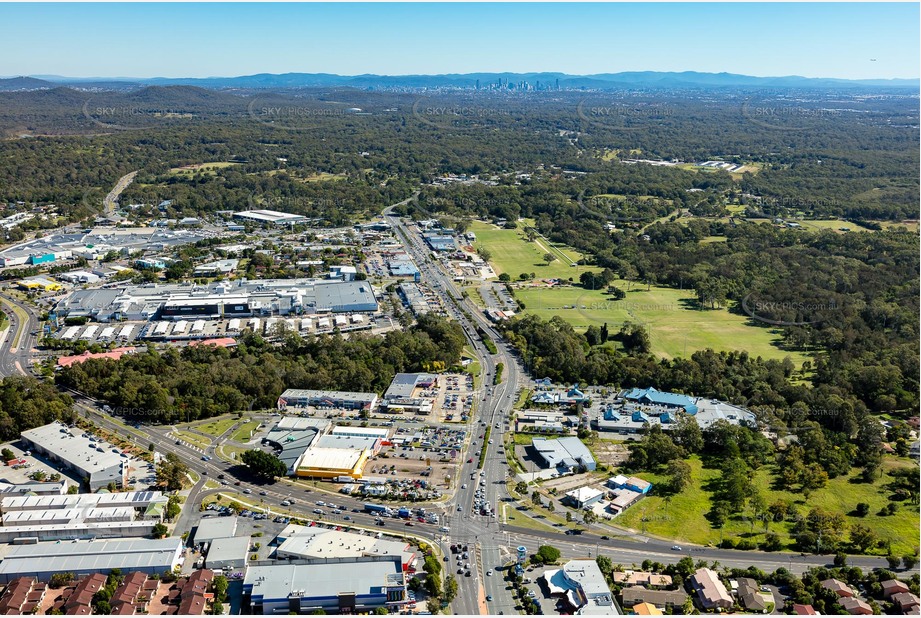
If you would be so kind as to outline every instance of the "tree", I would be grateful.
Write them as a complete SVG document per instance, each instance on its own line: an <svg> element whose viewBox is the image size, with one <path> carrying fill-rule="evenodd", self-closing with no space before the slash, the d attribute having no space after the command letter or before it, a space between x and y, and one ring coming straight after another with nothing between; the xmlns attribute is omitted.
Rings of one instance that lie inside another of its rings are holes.
<svg viewBox="0 0 921 618"><path fill-rule="evenodd" d="M557 548L549 545L543 545L539 547L535 557L537 561L543 564L555 564L560 559L561 553Z"/></svg>
<svg viewBox="0 0 921 618"><path fill-rule="evenodd" d="M886 557L890 570L894 570L898 569L902 561L899 557L891 553L889 553Z"/></svg>
<svg viewBox="0 0 921 618"><path fill-rule="evenodd" d="M571 522L573 518L572 515L571 511L567 510L566 513L566 520L567 522Z"/></svg>
<svg viewBox="0 0 921 618"><path fill-rule="evenodd" d="M850 530L850 535L851 543L856 550L860 553L864 553L867 549L876 545L878 538L876 534L870 527L855 523Z"/></svg>
<svg viewBox="0 0 921 618"><path fill-rule="evenodd" d="M189 472L188 466L181 461L174 453L168 453L158 466L156 471L156 475L158 483L165 486L167 490L176 491L181 490Z"/></svg>
<svg viewBox="0 0 921 618"><path fill-rule="evenodd" d="M918 556L915 554L907 554L902 557L902 563L905 569L909 571L913 569L918 562Z"/></svg>
<svg viewBox="0 0 921 618"><path fill-rule="evenodd" d="M161 538L165 537L168 533L168 528L162 523L158 522L152 529L152 534L154 538Z"/></svg>
<svg viewBox="0 0 921 618"><path fill-rule="evenodd" d="M241 461L250 468L251 471L260 476L271 479L287 475L287 466L276 456L258 449L253 449L244 452L241 456Z"/></svg>
<svg viewBox="0 0 921 618"><path fill-rule="evenodd" d="M425 583L425 589L431 597L439 597L441 594L441 578L435 573L430 573L426 574Z"/></svg>
<svg viewBox="0 0 921 618"><path fill-rule="evenodd" d="M549 265L551 263L556 259L551 253L547 252L542 257L543 261L547 264Z"/></svg>
<svg viewBox="0 0 921 618"><path fill-rule="evenodd" d="M864 517L869 514L870 509L870 505L864 502L856 503L855 511L855 515L859 517Z"/></svg>
<svg viewBox="0 0 921 618"><path fill-rule="evenodd" d="M541 494L538 490L534 490L532 493L531 498L533 503L538 506L542 504Z"/></svg>
<svg viewBox="0 0 921 618"><path fill-rule="evenodd" d="M451 603L456 597L458 590L458 583L454 575L448 575L445 581L443 597L446 603Z"/></svg>
<svg viewBox="0 0 921 618"><path fill-rule="evenodd" d="M171 522L175 520L175 518L179 516L182 510L182 505L179 496L175 495L169 497L165 513L165 518Z"/></svg>
<svg viewBox="0 0 921 618"><path fill-rule="evenodd" d="M79 493L79 487L76 485L71 485L68 487L67 494L70 495L74 495Z"/></svg>
<svg viewBox="0 0 921 618"><path fill-rule="evenodd" d="M511 280L511 276L507 273L503 272L498 275L498 280L503 283L509 283Z"/></svg>
<svg viewBox="0 0 921 618"><path fill-rule="evenodd" d="M4 462L10 461L15 458L15 455L11 449L4 447L0 453L2 456Z"/></svg>
<svg viewBox="0 0 921 618"><path fill-rule="evenodd" d="M74 573L70 572L53 573L49 580L49 587L53 589L58 589L66 586L74 580Z"/></svg>
<svg viewBox="0 0 921 618"><path fill-rule="evenodd" d="M586 524L592 524L597 521L597 517L593 510L588 510L584 512L583 519Z"/></svg>
<svg viewBox="0 0 921 618"><path fill-rule="evenodd" d="M389 610L385 607L382 606L375 609L373 613L376 615L389 615Z"/></svg>
<svg viewBox="0 0 921 618"><path fill-rule="evenodd" d="M212 589L215 595L215 598L220 601L225 601L227 597L227 592L229 587L229 583L226 577L222 575L214 576L212 583Z"/></svg>
<svg viewBox="0 0 921 618"><path fill-rule="evenodd" d="M224 611L223 602L215 600L212 605L212 615L223 615Z"/></svg>
<svg viewBox="0 0 921 618"><path fill-rule="evenodd" d="M596 563L603 574L608 579L613 571L613 565L611 559L607 556L601 555L599 554L596 558Z"/></svg>
<svg viewBox="0 0 921 618"><path fill-rule="evenodd" d="M515 491L520 495L526 495L528 487L526 481L518 481L515 486Z"/></svg>
<svg viewBox="0 0 921 618"><path fill-rule="evenodd" d="M670 479L671 490L679 494L684 489L689 486L692 480L692 473L691 466L685 461L678 459L674 459L668 463L668 472Z"/></svg>

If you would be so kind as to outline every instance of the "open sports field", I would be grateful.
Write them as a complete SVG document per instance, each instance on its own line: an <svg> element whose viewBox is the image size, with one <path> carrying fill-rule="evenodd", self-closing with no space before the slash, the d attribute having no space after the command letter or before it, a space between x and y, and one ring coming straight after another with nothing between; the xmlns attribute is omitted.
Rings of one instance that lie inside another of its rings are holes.
<svg viewBox="0 0 921 618"><path fill-rule="evenodd" d="M887 473L873 485L853 482L853 477L860 474L855 468L853 475L831 479L825 488L814 491L807 501L802 494L772 489L776 466L764 466L754 474L754 484L768 505L778 500L793 502L801 516L805 516L814 507L845 516L848 526L858 523L874 530L881 539L891 541L893 552L897 555L911 554L916 548L919 517L917 510L903 505L893 516L879 515L880 510L888 503L888 492L884 486L891 480ZM692 481L686 489L666 501L661 497L652 495L642 500L613 521L616 525L639 530L645 529L650 534L702 545L719 543L720 530L712 528L705 516L712 506L710 493L705 489L712 480L720 477L721 471L702 467L700 459L696 456L687 460L692 469ZM738 540L749 537L757 543L764 539L765 529L763 520L752 522L752 518L742 515L730 519L724 526L723 537ZM790 535L793 523L781 522L769 522L767 531L777 533L785 545L791 542ZM884 470L911 465L906 459L887 457L883 465ZM870 505L869 515L862 517L848 515L860 501ZM668 482L666 477L648 473L640 473L636 475L653 483Z"/></svg>
<svg viewBox="0 0 921 618"><path fill-rule="evenodd" d="M476 221L468 229L477 235L476 248L485 247L491 254L490 263L498 274L508 273L515 281L521 273L534 273L537 278L558 278L567 279L571 277L576 281L581 273L593 268L577 266L573 267L570 263L580 260L581 256L571 248L552 243L539 237L533 242L528 242L519 224L519 229L506 230L487 223ZM543 260L543 256L549 252L557 258L549 264Z"/></svg>
<svg viewBox="0 0 921 618"><path fill-rule="evenodd" d="M600 326L607 322L611 331L617 331L622 323L629 321L643 324L649 333L653 353L663 358L686 357L698 350L709 348L719 351L746 350L753 357L781 360L788 355L798 368L808 356L800 352L784 350L780 346L779 332L774 329L753 325L751 320L745 316L731 313L726 309L698 310L693 292L653 286L647 291L646 286L633 284L625 299L617 302L601 291L586 290L577 285L552 288L524 287L516 289L516 297L525 304L525 311L548 320L557 314L580 330L592 325ZM615 280L613 284L627 291L627 283Z"/></svg>

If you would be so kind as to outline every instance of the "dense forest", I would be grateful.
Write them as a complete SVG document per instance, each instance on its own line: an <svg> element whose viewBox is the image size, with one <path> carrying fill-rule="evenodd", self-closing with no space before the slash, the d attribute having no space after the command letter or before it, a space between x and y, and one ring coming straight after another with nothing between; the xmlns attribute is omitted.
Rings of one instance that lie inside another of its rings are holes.
<svg viewBox="0 0 921 618"><path fill-rule="evenodd" d="M0 439L5 441L18 439L22 431L47 424L57 420L73 422L74 415L72 398L68 395L61 393L49 382L41 382L33 378L14 376L0 380Z"/></svg>
<svg viewBox="0 0 921 618"><path fill-rule="evenodd" d="M0 141L0 202L53 203L74 221L87 216L121 175L140 169L138 180L125 193L122 204L175 200L170 216L201 214L273 202L288 204L292 211L337 221L352 214L376 211L408 196L413 188L443 174L478 174L506 186L517 182L514 172L521 171L559 181L558 169L585 173L577 182L560 182L559 193L571 199L609 194L664 197L689 205L688 189L724 190L730 187L767 212L802 210L813 214L894 220L918 216L918 110L912 94L897 89L871 97L862 92L825 90L779 93L730 89L658 91L502 93L462 92L425 94L363 91L348 88L226 92L181 86L145 88L132 93L78 92L64 87L46 91L0 93L0 131L13 138ZM714 159L750 164L752 171L733 179L728 173L623 164L632 158L696 161ZM209 162L229 162L237 164L192 174L171 174L170 168ZM767 104L780 105L786 113L767 119L758 116ZM523 180L519 199L530 200L529 180Z"/></svg>
<svg viewBox="0 0 921 618"><path fill-rule="evenodd" d="M272 345L251 332L233 349L205 347L168 348L162 351L151 349L144 353L124 356L120 361L92 360L66 368L58 376L59 383L108 402L118 414L121 409L135 422L162 424L204 418L235 411L275 407L279 394L289 388L384 392L396 372L433 370L457 365L465 342L462 329L456 324L434 316L424 316L407 331L394 331L382 336L352 334L347 338L337 335L302 338L295 333L288 334L280 346Z"/></svg>

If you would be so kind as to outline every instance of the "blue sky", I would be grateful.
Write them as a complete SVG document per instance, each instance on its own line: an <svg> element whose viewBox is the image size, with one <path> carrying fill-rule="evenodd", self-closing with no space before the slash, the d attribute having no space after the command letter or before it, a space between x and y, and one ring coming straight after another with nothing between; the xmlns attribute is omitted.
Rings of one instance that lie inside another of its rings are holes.
<svg viewBox="0 0 921 618"><path fill-rule="evenodd" d="M68 76L195 77L294 72L354 74L382 74L557 71L578 74L640 70L726 72L763 76L793 75L846 78L919 78L919 3L615 4L242 4L0 4L0 75L56 74Z"/></svg>

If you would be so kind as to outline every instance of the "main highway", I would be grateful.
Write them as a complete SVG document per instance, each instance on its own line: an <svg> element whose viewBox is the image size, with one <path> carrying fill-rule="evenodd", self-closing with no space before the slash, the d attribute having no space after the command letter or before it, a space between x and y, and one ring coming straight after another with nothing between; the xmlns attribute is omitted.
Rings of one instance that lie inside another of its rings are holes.
<svg viewBox="0 0 921 618"><path fill-rule="evenodd" d="M0 378L19 374L28 375L31 361L32 351L36 343L36 335L32 334L37 331L39 324L35 309L13 297L6 294L0 294L0 304L7 316L8 326L0 335Z"/></svg>

